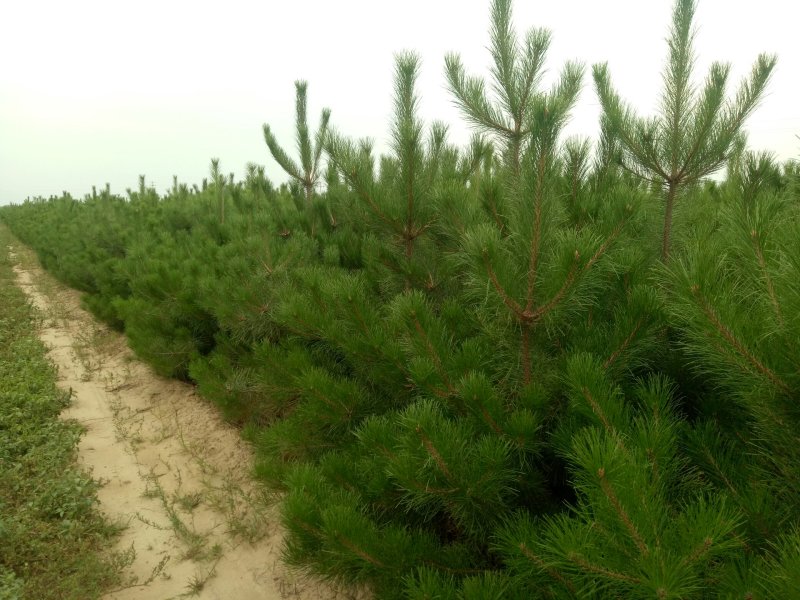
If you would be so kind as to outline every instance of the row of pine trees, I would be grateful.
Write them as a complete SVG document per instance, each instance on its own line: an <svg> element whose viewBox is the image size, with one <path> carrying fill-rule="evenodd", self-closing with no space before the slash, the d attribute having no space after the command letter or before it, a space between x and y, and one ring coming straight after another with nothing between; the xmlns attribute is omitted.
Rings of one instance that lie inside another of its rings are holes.
<svg viewBox="0 0 800 600"><path fill-rule="evenodd" d="M236 423L258 450L257 477L282 493L286 561L319 576L369 586L379 598L437 599L624 598L800 598L800 173L796 165L746 151L742 127L759 102L777 61L763 54L732 96L726 94L730 66L715 63L701 85L692 77L695 0L675 0L659 113L641 118L614 90L608 65L595 65L590 73L603 110L599 144L561 136L587 75L581 63L564 64L550 89L541 86L551 34L536 28L517 38L509 0L491 1L491 79L470 76L458 54L445 57L446 83L475 136L465 149L452 146L442 123L424 124L418 115L418 56L404 52L396 57L391 152L377 157L370 140L352 140L330 126L330 111L324 110L315 133L308 128L306 82L297 82L297 160L264 125L264 141L291 181L276 189L254 164L242 182L223 174L217 159L202 187L178 184L161 197L144 182L121 198L105 190L77 201L67 195L6 208L0 215L60 279L85 292L85 303L95 314L126 333L134 350L163 374L192 381ZM725 166L725 181L707 180Z"/></svg>

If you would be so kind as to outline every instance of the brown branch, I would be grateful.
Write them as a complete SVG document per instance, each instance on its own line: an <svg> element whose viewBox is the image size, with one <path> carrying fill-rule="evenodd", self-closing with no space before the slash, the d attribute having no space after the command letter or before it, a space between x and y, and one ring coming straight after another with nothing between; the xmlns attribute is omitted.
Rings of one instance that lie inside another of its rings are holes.
<svg viewBox="0 0 800 600"><path fill-rule="evenodd" d="M603 364L603 368L607 369L614 363L621 353L625 351L645 321L641 317L636 323L633 329L623 342L609 357Z"/></svg>
<svg viewBox="0 0 800 600"><path fill-rule="evenodd" d="M335 410L339 406L349 418L352 417L353 410L340 400L334 400L320 390L316 386L311 388L306 388L307 393L309 391L315 397L320 400L331 409Z"/></svg>
<svg viewBox="0 0 800 600"><path fill-rule="evenodd" d="M537 556L528 548L524 542L521 542L518 546L523 555L557 581L561 583L566 587L574 594L576 591L572 583L568 580L555 569L546 565L544 560Z"/></svg>
<svg viewBox="0 0 800 600"><path fill-rule="evenodd" d="M492 216L497 226L500 231L501 235L505 232L505 225L502 220L496 208L496 204L494 200L494 194L487 200L490 210Z"/></svg>
<svg viewBox="0 0 800 600"><path fill-rule="evenodd" d="M428 453L429 453L436 463L439 469L451 482L453 478L443 458L435 446L422 429L422 427L418 425L415 429L421 440L423 445Z"/></svg>
<svg viewBox="0 0 800 600"><path fill-rule="evenodd" d="M777 298L772 279L767 269L766 261L759 241L757 232L754 229L751 233L751 237L756 255L764 277L766 281L767 288L775 314L782 328L786 325Z"/></svg>
<svg viewBox="0 0 800 600"><path fill-rule="evenodd" d="M577 201L578 179L578 175L577 170L573 170L571 180L571 203L573 207L576 205Z"/></svg>
<svg viewBox="0 0 800 600"><path fill-rule="evenodd" d="M621 573L590 563L575 552L570 552L567 556L568 559L587 571L625 582L638 584L642 581L640 579Z"/></svg>
<svg viewBox="0 0 800 600"><path fill-rule="evenodd" d="M387 568L387 566L377 559L371 556L347 538L342 535L337 533L338 534L334 534L336 538L342 545L366 561L380 568Z"/></svg>
<svg viewBox="0 0 800 600"><path fill-rule="evenodd" d="M664 180L667 180L669 177L658 162L654 154L635 142L634 139L626 134L628 133L624 127L617 128L617 133L622 140L626 144L631 148L637 148L632 152L636 155L637 154L650 160L650 164L646 165L649 170L653 171ZM622 166L625 167L624 163Z"/></svg>
<svg viewBox="0 0 800 600"><path fill-rule="evenodd" d="M548 303L540 307L532 313L528 310L524 315L528 321L537 322L559 303L560 303L567 291L575 281L577 266L580 256L579 252L576 250L574 256L573 262L567 277L559 290Z"/></svg>
<svg viewBox="0 0 800 600"><path fill-rule="evenodd" d="M641 554L645 556L649 555L649 549L616 495L606 477L605 469L601 467L597 472L602 490L616 511L619 517L629 532Z"/></svg>
<svg viewBox="0 0 800 600"><path fill-rule="evenodd" d="M394 460L397 458L397 455L393 452L386 446L382 444L376 446L382 455L389 459Z"/></svg>
<svg viewBox="0 0 800 600"><path fill-rule="evenodd" d="M526 385L530 383L532 378L530 354L530 349L531 323L528 321L523 321L522 326L522 337L521 341L523 370L523 380ZM526 318L527 312L523 314L523 318Z"/></svg>
<svg viewBox="0 0 800 600"><path fill-rule="evenodd" d="M543 184L545 165L545 153L541 151L537 165L537 176L536 187L534 195L534 221L530 249L528 278L526 311L530 312L534 303L534 295L538 270L538 263L540 250L541 238L542 205L543 197Z"/></svg>
<svg viewBox="0 0 800 600"><path fill-rule="evenodd" d="M713 454L706 448L704 448L704 457L716 472L716 475L721 478L725 485L736 499L741 499L740 493L725 474L717 462Z"/></svg>
<svg viewBox="0 0 800 600"><path fill-rule="evenodd" d="M587 387L583 386L581 392L594 413L601 421L607 432L613 437L616 435L616 431L609 421L602 409Z"/></svg>
<svg viewBox="0 0 800 600"><path fill-rule="evenodd" d="M505 433L491 416L485 408L481 406L481 413L485 421L497 434L501 435L505 435Z"/></svg>
<svg viewBox="0 0 800 600"><path fill-rule="evenodd" d="M695 562L708 552L712 545L713 541L710 537L706 537L692 552L681 561L682 564L687 564Z"/></svg>
<svg viewBox="0 0 800 600"><path fill-rule="evenodd" d="M516 132L503 124L490 118L482 109L481 103L476 104L469 101L469 97L460 90L454 87L454 92L458 99L467 109L467 113L472 113L472 120L489 129L494 129L509 136ZM481 118L474 118L476 114Z"/></svg>
<svg viewBox="0 0 800 600"><path fill-rule="evenodd" d="M627 216L615 226L611 233L604 241L598 249L587 262L584 266L582 270L584 272L588 271L594 264L608 249L616 238L619 236L627 222Z"/></svg>
<svg viewBox="0 0 800 600"><path fill-rule="evenodd" d="M666 201L664 223L662 235L662 252L661 257L664 262L668 261L670 250L670 239L672 227L672 218L676 197L677 199L679 181L670 179L668 182L668 188Z"/></svg>
<svg viewBox="0 0 800 600"><path fill-rule="evenodd" d="M677 173L678 179L682 180L692 177L688 170L691 162L700 150L702 143L708 139L707 135L712 126L712 122L710 120L700 133L699 132L689 152L687 153L686 158Z"/></svg>
<svg viewBox="0 0 800 600"><path fill-rule="evenodd" d="M453 388L448 377L438 354L433 346L427 333L422 326L415 311L412 314L414 327L421 338L428 354L432 360L438 372L440 377L445 385L452 394Z"/></svg>
<svg viewBox="0 0 800 600"><path fill-rule="evenodd" d="M357 177L355 170L350 173L344 171L345 175L355 189L359 197L366 202L369 207L378 218L386 223L399 234L402 233L401 229L395 221L384 214L372 198L364 189Z"/></svg>
<svg viewBox="0 0 800 600"><path fill-rule="evenodd" d="M700 305L701 309L709 321L723 338L754 368L760 373L765 376L785 393L789 394L791 390L789 386L774 372L766 366L744 346L723 323L705 298L700 293L699 285L695 284L690 289Z"/></svg>
<svg viewBox="0 0 800 600"><path fill-rule="evenodd" d="M407 221L405 229L408 233L406 240L406 246L405 253L407 260L412 257L414 241L416 236L413 236L414 224L414 195L413 188L414 178L413 159L405 158L409 161L408 176L406 184L407 188Z"/></svg>
<svg viewBox="0 0 800 600"><path fill-rule="evenodd" d="M491 265L488 260L488 258L484 253L484 260L488 275L495 289L498 293L506 306L511 310L518 319L524 320L523 315L525 311L523 309L514 299L510 297L500 283Z"/></svg>

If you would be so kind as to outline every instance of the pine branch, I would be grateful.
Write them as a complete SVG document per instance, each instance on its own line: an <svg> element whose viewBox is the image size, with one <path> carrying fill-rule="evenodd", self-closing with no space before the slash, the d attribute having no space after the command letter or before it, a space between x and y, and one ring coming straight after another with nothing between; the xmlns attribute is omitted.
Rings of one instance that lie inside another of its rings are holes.
<svg viewBox="0 0 800 600"><path fill-rule="evenodd" d="M508 124L491 106L486 95L484 82L476 77L466 77L460 57L456 55L450 54L445 57L445 73L451 93L454 95L457 106L461 109L466 118L475 125L489 131L500 132L505 138L512 138L516 133L512 125Z"/></svg>
<svg viewBox="0 0 800 600"><path fill-rule="evenodd" d="M640 552L644 556L649 555L649 549L627 513L616 495L607 478L605 469L601 467L597 471L597 475L603 492L616 511L618 518L622 521Z"/></svg>
<svg viewBox="0 0 800 600"><path fill-rule="evenodd" d="M572 583L554 568L550 566L540 557L535 554L528 548L524 542L520 542L518 547L522 554L543 571L548 574L551 578L565 586L568 590L574 594L578 594Z"/></svg>
<svg viewBox="0 0 800 600"><path fill-rule="evenodd" d="M713 542L712 538L706 537L703 541L694 548L691 553L683 558L681 562L682 564L687 565L697 562L702 558L708 554L712 546Z"/></svg>
<svg viewBox="0 0 800 600"><path fill-rule="evenodd" d="M739 132L745 121L757 107L762 98L773 71L777 63L777 56L767 54L760 54L752 68L749 78L743 81L733 103L728 109L728 113L723 120L723 130L731 135Z"/></svg>
<svg viewBox="0 0 800 600"><path fill-rule="evenodd" d="M278 143L268 124L263 124L263 132L265 141L273 157L283 170L293 178L302 183L304 179L299 167L288 156Z"/></svg>
<svg viewBox="0 0 800 600"><path fill-rule="evenodd" d="M327 137L327 151L331 160L342 174L346 181L356 192L361 199L378 219L387 225L399 235L403 234L395 221L383 211L376 201L371 192L367 175L371 176L371 172L365 173L365 167L359 159L362 153L357 151L351 142L331 131Z"/></svg>
<svg viewBox="0 0 800 600"><path fill-rule="evenodd" d="M719 115L724 103L724 94L728 77L730 72L730 65L717 63L713 63L711 67L701 96L694 109L695 111L694 124L691 128L691 133L689 138L694 140L680 167L678 177L682 179L691 173L697 171L696 159L703 146L708 143L708 139L719 120Z"/></svg>
<svg viewBox="0 0 800 600"><path fill-rule="evenodd" d="M453 478L449 469L442 456L428 436L425 433L421 426L417 425L415 431L419 437L425 449L437 465L439 469L448 480L452 482Z"/></svg>
<svg viewBox="0 0 800 600"><path fill-rule="evenodd" d="M672 29L668 41L670 51L664 78L664 90L662 98L662 107L664 122L668 124L666 128L669 138L669 143L666 150L669 158L670 175L674 177L678 171L678 165L676 161L680 154L683 138L685 134L686 122L690 116L690 105L693 92L690 81L692 67L695 59L692 48L693 34L691 30L695 7L695 0L676 0L673 15Z"/></svg>
<svg viewBox="0 0 800 600"><path fill-rule="evenodd" d="M451 394L455 391L444 368L440 357L433 346L425 330L419 320L416 314L412 312L411 315L415 330L422 341L428 355L431 359L440 377L447 388L445 395Z"/></svg>
<svg viewBox="0 0 800 600"><path fill-rule="evenodd" d="M705 297L701 294L699 285L695 284L690 289L691 293L696 299L701 310L708 321L722 338L735 350L739 356L743 359L757 372L764 376L785 394L791 394L791 389L788 384L779 377L776 373L766 366L752 353L748 350L745 346L721 320Z"/></svg>
<svg viewBox="0 0 800 600"><path fill-rule="evenodd" d="M546 162L546 154L540 153L536 162L536 180L533 200L534 216L534 220L532 226L532 233L530 239L526 299L525 312L529 312L533 309L536 283L538 272L538 264L541 242L542 216L542 207L544 191L545 170Z"/></svg>
<svg viewBox="0 0 800 600"><path fill-rule="evenodd" d="M644 319L640 318L636 322L629 335L625 339L620 346L616 348L603 364L603 369L608 369L627 348L633 340L640 329L644 324Z"/></svg>
<svg viewBox="0 0 800 600"><path fill-rule="evenodd" d="M300 80L295 82L296 94L296 119L297 147L300 157L300 162L303 170L306 175L310 174L313 170L312 163L312 151L307 122L307 82Z"/></svg>
<svg viewBox="0 0 800 600"><path fill-rule="evenodd" d="M776 317L782 329L785 328L785 323L781 309L777 298L772 279L767 268L766 262L758 233L754 228L750 234L754 251L756 255L761 272L764 279L772 306Z"/></svg>
<svg viewBox="0 0 800 600"><path fill-rule="evenodd" d="M576 552L569 552L565 558L587 572L599 575L618 581L635 584L640 584L643 580L615 571L600 566L590 562Z"/></svg>
<svg viewBox="0 0 800 600"><path fill-rule="evenodd" d="M718 63L713 64L699 99L695 101L695 91L690 83L694 60L692 22L695 10L695 0L675 0L671 30L668 42L670 51L663 77L664 85L661 98L661 113L659 118L645 121L636 117L632 110L624 105L612 89L606 64L595 65L593 69L595 84L605 118L622 145L623 166L647 180L662 183L666 196L661 257L664 262L669 259L673 209L684 187L716 171L722 166L746 119L752 112L760 100L775 64L774 56L760 55L749 79L741 87L734 102L721 109L729 68Z"/></svg>
<svg viewBox="0 0 800 600"><path fill-rule="evenodd" d="M319 166L322 154L325 147L326 140L331 113L330 109L325 108L322 112L318 129L315 137L314 148L313 171L315 180L319 170Z"/></svg>
<svg viewBox="0 0 800 600"><path fill-rule="evenodd" d="M542 77L545 59L551 42L551 35L549 31L542 29L533 29L527 34L525 52L522 69L522 82L521 89L523 95L520 104L519 115L525 115L534 96L533 92L538 86Z"/></svg>
<svg viewBox="0 0 800 600"><path fill-rule="evenodd" d="M339 532L333 534L333 537L346 548L364 560L377 567L384 569L389 568L384 563L369 554L364 550L356 545L353 541L349 539Z"/></svg>
<svg viewBox="0 0 800 600"><path fill-rule="evenodd" d="M513 299L509 295L500 283L494 270L486 254L483 255L484 262L487 273L493 286L505 305L506 305L519 320L525 320L523 316L527 311Z"/></svg>
<svg viewBox="0 0 800 600"><path fill-rule="evenodd" d="M518 96L519 91L516 86L518 52L511 21L511 0L493 0L491 7L491 52L493 59L493 65L491 71L496 84L493 89L500 98L508 113L515 118L515 131L519 131L520 121L520 100Z"/></svg>
<svg viewBox="0 0 800 600"><path fill-rule="evenodd" d="M419 71L419 57L412 53L404 53L396 56L395 85L395 121L393 127L394 150L400 161L406 204L405 222L399 232L404 240L406 259L410 259L412 255L416 236L414 231L417 170L421 168L423 160L421 155L422 135L422 126L417 117L418 100L414 90Z"/></svg>
<svg viewBox="0 0 800 600"><path fill-rule="evenodd" d="M577 266L580 258L580 253L576 250L572 264L566 278L561 287L556 293L548 302L541 306L531 313L528 311L522 315L528 320L534 323L538 322L542 318L549 312L555 308L564 298L567 292L572 286L575 281L576 277Z"/></svg>
<svg viewBox="0 0 800 600"><path fill-rule="evenodd" d="M582 386L580 390L587 403L591 408L596 417L599 419L607 433L614 438L618 438L618 432L613 426L597 401L586 386Z"/></svg>

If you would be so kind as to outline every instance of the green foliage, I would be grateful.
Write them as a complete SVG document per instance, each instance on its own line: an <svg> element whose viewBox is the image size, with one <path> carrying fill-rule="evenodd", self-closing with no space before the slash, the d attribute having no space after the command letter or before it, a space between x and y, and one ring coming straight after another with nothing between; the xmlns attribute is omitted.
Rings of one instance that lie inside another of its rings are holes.
<svg viewBox="0 0 800 600"><path fill-rule="evenodd" d="M585 598L606 596L684 598L714 584L714 563L737 558L735 552L743 543L734 535L740 516L720 498L709 496L687 467L687 461L679 455L679 420L673 408L673 387L666 379L655 377L638 383L629 398L609 381L600 362L585 354L572 357L567 366L570 402L586 425L573 435L565 454L573 465L578 502L570 515L560 514L537 523L525 514L512 522L499 539L512 557L508 567L521 573L529 586L553 587Z"/></svg>
<svg viewBox="0 0 800 600"><path fill-rule="evenodd" d="M311 203L315 187L320 177L320 163L325 142L330 116L330 109L323 109L319 126L312 145L307 122L307 81L296 81L295 85L296 91L296 119L297 145L300 156L300 165L293 161L278 143L269 125L263 124L263 134L269 150L275 160L287 174L303 186L307 205Z"/></svg>
<svg viewBox="0 0 800 600"><path fill-rule="evenodd" d="M547 136L558 132L560 122L568 113L577 97L583 70L577 63L569 63L564 67L558 82L548 96L536 90L544 72L545 57L552 37L547 30L537 29L530 30L521 45L515 37L512 20L511 0L493 0L491 11L492 89L498 98L494 106L486 93L486 84L482 79L466 75L461 59L457 54L449 54L445 60L445 73L451 91L468 122L497 137L503 142L505 161L515 175L522 169L521 159L527 145L533 143L530 136L537 134L548 144ZM549 122L544 124L543 117Z"/></svg>
<svg viewBox="0 0 800 600"><path fill-rule="evenodd" d="M730 406L720 409L711 405L700 414L719 423L717 411L733 413L719 424L719 433L724 441L707 440L705 448L728 444L753 456L742 480L735 476L727 487L748 513L766 513L758 518L762 533L778 531L798 513L798 417L796 398L800 380L797 367L800 305L798 246L798 202L774 191L768 183L754 183L735 190L735 196L718 210L705 235L665 271L672 320L680 329L680 340L695 372L714 381ZM737 468L723 460L718 467L706 461L706 468L713 468L716 480ZM756 501L769 503L766 511Z"/></svg>
<svg viewBox="0 0 800 600"><path fill-rule="evenodd" d="M637 116L631 107L627 107L612 88L607 64L597 64L593 69L595 85L603 110L603 119L620 144L622 165L643 179L664 187L666 196L661 258L666 261L670 252L670 238L674 203L686 187L713 173L723 166L747 118L752 114L763 94L777 60L775 56L763 54L759 56L749 77L741 85L734 99L725 102L725 90L731 65L713 62L702 89L698 91L692 79L692 69L694 62L692 22L695 10L695 0L675 0L669 46L669 56L663 76L664 84L658 117L646 119Z"/></svg>
<svg viewBox="0 0 800 600"><path fill-rule="evenodd" d="M264 128L268 149L295 181L276 190L257 165L249 165L245 182L222 177L217 160L203 187L178 185L161 198L142 181L125 199L95 192L80 202L65 196L4 209L0 214L58 276L87 293L84 302L101 317L125 329L132 347L162 373L189 379L244 429L258 453L257 476L284 495L285 560L322 577L369 585L381 598L794 598L800 551L800 466L797 399L800 386L800 223L797 167L748 150L739 130L766 86L775 59L762 56L735 99L725 103L726 66L715 65L704 88L696 90L691 82L693 1L676 1L661 115L642 120L613 93L605 65L593 68L603 113L598 147L561 134L580 91L583 67L567 62L549 90L540 89L551 34L535 28L520 42L513 32L510 0L491 2L491 81L470 77L456 54L445 58L446 77L456 103L477 133L463 150L450 145L445 126L419 117L418 55L397 54L389 154L376 157L372 143L329 130L327 111L313 143L306 124L305 83L297 83L298 164L291 160ZM727 161L730 173L723 183L702 180ZM327 154L326 190L318 190L323 152ZM667 214L652 208L666 190ZM670 212L679 194L683 211Z"/></svg>

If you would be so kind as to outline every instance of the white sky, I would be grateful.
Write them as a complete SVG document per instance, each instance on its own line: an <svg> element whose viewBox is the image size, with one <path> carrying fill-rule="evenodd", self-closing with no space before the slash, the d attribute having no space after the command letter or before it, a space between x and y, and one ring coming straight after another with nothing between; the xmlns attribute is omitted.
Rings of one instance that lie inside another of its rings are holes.
<svg viewBox="0 0 800 600"><path fill-rule="evenodd" d="M404 49L416 50L424 59L418 91L425 120L440 119L451 125L451 140L462 144L469 135L444 86L443 61L446 51L459 51L470 73L484 72L488 66L489 0L420 0L250 1L118 0L8 0L0 11L0 204L69 191L78 197L109 182L115 193L136 185L139 173L163 192L177 174L181 182L198 183L207 174L211 156L220 158L223 171L241 177L248 161L264 164L273 183L286 180L262 142L261 124L268 121L284 146L294 156L294 80L309 80L309 116L314 129L323 105L332 108L332 124L345 135L373 138L385 150L391 116L393 54ZM642 113L652 113L658 99L672 0L515 0L514 13L518 32L534 26L548 27L554 34L547 66L553 76L567 59L579 59L588 65L583 94L568 132L596 136L598 108L589 73L591 63L608 61L616 88ZM778 53L779 63L763 104L747 124L752 148L773 150L781 160L800 157L800 81L799 2L786 0L700 0L696 18L697 77L702 78L712 59L733 62L731 94L761 51Z"/></svg>

